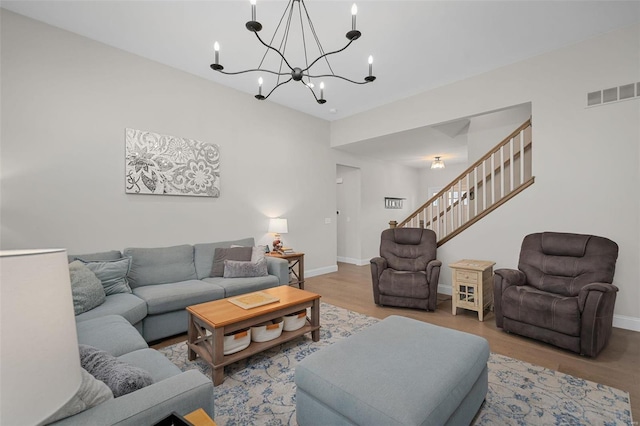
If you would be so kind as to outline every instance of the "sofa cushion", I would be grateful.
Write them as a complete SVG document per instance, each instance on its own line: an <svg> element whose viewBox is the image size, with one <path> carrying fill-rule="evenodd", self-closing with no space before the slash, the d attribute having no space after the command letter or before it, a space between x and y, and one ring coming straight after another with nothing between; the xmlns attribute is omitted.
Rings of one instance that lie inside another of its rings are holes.
<svg viewBox="0 0 640 426"><path fill-rule="evenodd" d="M80 387L74 396L65 404L52 415L43 422L43 424L48 424L61 419L74 415L92 407L114 398L113 394L109 387L103 382L95 378L89 373L85 369L81 369L81 383Z"/></svg>
<svg viewBox="0 0 640 426"><path fill-rule="evenodd" d="M190 245L181 245L177 246L158 248L125 248L124 255L132 258L128 276L130 287L133 288L157 284L164 284L197 279L194 261L194 248Z"/></svg>
<svg viewBox="0 0 640 426"><path fill-rule="evenodd" d="M225 259L223 277L226 278L259 277L268 275L266 259L264 257L260 260L255 262L251 261L237 261Z"/></svg>
<svg viewBox="0 0 640 426"><path fill-rule="evenodd" d="M100 280L96 276L93 272L89 269L80 261L73 261L69 266L70 280L72 292L75 316L90 310L101 304L105 301L105 293Z"/></svg>
<svg viewBox="0 0 640 426"><path fill-rule="evenodd" d="M76 327L79 343L92 346L105 351L116 357L136 350L148 348L148 346L144 339L140 334L127 320L120 316L116 315L110 315L92 319L76 323Z"/></svg>
<svg viewBox="0 0 640 426"><path fill-rule="evenodd" d="M107 296L103 304L91 310L76 316L76 321L79 322L94 318L98 318L108 315L119 315L125 318L131 324L136 325L147 316L147 306L144 300L132 294L123 293Z"/></svg>
<svg viewBox="0 0 640 426"><path fill-rule="evenodd" d="M105 261L116 260L122 258L122 252L115 250L109 251L84 254L72 255L68 255L69 264L70 263L75 260L92 261Z"/></svg>
<svg viewBox="0 0 640 426"><path fill-rule="evenodd" d="M85 369L93 376L102 381L111 389L115 398L119 397L143 388L154 383L149 373L138 367L126 363L106 352L91 346L80 344L79 346L81 366Z"/></svg>
<svg viewBox="0 0 640 426"><path fill-rule="evenodd" d="M579 310L577 297L569 297L558 294L544 292L534 287L526 286L509 286L504 290L501 303L504 317L564 334L575 336L580 336L581 315Z"/></svg>
<svg viewBox="0 0 640 426"><path fill-rule="evenodd" d="M163 284L133 288L134 294L144 300L147 305L148 313L152 315L184 309L188 306L219 299L225 297L222 290L203 281L197 280L190 280L167 284Z"/></svg>
<svg viewBox="0 0 640 426"><path fill-rule="evenodd" d="M166 357L156 350L147 348L134 351L118 357L118 359L131 365L141 368L149 373L155 383L159 382L169 377L171 377L181 373L181 370Z"/></svg>
<svg viewBox="0 0 640 426"><path fill-rule="evenodd" d="M233 245L244 246L254 246L254 239L251 237L242 239L230 241L225 241L210 243L202 243L194 245L194 261L198 279L202 279L211 276L212 265L214 254L216 248L229 248Z"/></svg>
<svg viewBox="0 0 640 426"><path fill-rule="evenodd" d="M212 277L203 279L204 282L211 283L224 288L224 297L229 297L279 286L280 284L278 277L271 275L261 277L241 278L232 278Z"/></svg>
<svg viewBox="0 0 640 426"><path fill-rule="evenodd" d="M101 282L107 296L120 293L132 293L127 280L127 274L129 270L131 262L131 258L122 258L117 260L107 261L90 261L88 262L80 259L96 276Z"/></svg>
<svg viewBox="0 0 640 426"><path fill-rule="evenodd" d="M234 247L232 248L216 248L214 254L213 264L211 272L211 277L222 277L224 274L224 263L226 260L243 261L250 261L252 254L252 247Z"/></svg>

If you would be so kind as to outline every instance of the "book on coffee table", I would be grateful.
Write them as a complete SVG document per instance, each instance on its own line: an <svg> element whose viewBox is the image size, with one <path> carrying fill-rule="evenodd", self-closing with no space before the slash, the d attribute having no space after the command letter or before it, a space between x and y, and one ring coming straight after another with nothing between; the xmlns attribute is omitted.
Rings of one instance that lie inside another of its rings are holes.
<svg viewBox="0 0 640 426"><path fill-rule="evenodd" d="M263 292L256 292L254 293L247 294L240 296L227 299L232 303L244 309L249 309L268 304L277 302L281 299Z"/></svg>

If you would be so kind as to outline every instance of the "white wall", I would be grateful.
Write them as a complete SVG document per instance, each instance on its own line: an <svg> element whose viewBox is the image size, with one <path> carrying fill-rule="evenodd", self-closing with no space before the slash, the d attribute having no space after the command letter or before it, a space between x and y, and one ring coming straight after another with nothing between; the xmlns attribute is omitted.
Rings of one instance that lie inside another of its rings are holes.
<svg viewBox="0 0 640 426"><path fill-rule="evenodd" d="M515 105L531 102L533 118L533 174L537 177L534 185L439 249L438 256L445 265L461 258L491 259L497 262L496 268L516 266L521 242L524 235L545 230L596 234L610 238L618 243L620 250L614 282L620 289L616 303L614 325L640 330L640 287L637 283L640 270L639 230L640 204L636 196L639 182L640 100L636 99L592 108L585 108L587 92L638 81L638 65L640 61L640 27L633 26L437 89L336 122L331 124L331 145L335 146ZM445 267L441 276L441 284L450 284L451 278Z"/></svg>
<svg viewBox="0 0 640 426"><path fill-rule="evenodd" d="M501 142L528 119L531 117L531 104L527 104L517 106L472 118L467 134L468 138L468 167L478 160L499 143Z"/></svg>
<svg viewBox="0 0 640 426"><path fill-rule="evenodd" d="M324 219L335 216L335 165L329 144L329 123L267 102L259 102L247 95L2 9L1 34L2 119L1 140L1 248L63 247L74 253L139 246L156 247L187 243L209 242L253 236L258 241L271 244L272 236L267 234L268 217L288 217L289 233L285 236L286 244L306 253L305 264L309 271L336 270L336 222L326 225ZM124 128L129 127L196 139L221 145L221 198L161 196L124 194Z"/></svg>

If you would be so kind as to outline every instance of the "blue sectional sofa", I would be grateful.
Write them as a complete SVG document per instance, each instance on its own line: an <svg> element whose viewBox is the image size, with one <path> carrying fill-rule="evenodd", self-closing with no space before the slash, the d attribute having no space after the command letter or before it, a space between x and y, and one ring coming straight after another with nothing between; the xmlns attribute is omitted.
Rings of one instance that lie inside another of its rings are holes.
<svg viewBox="0 0 640 426"><path fill-rule="evenodd" d="M69 261L82 260L88 266L115 273L118 292L108 292L102 304L76 316L76 326L79 344L96 348L125 363L149 373L153 383L125 395L110 399L53 423L59 425L152 425L174 412L183 415L202 407L212 419L214 415L213 386L211 379L194 370L183 372L160 353L148 347L147 343L187 331L187 306L281 285L288 285L289 279L288 261L282 259L266 257L268 275L242 278L211 277L216 248L230 248L234 246L254 247L253 237L241 240L158 248L126 248L122 253L116 250L104 252L69 256Z"/></svg>
<svg viewBox="0 0 640 426"><path fill-rule="evenodd" d="M236 278L211 277L215 248L229 248L233 246L254 247L254 238L245 238L240 240L156 248L126 248L122 253L116 250L98 253L70 255L69 262L78 259L85 261L116 261L125 257L130 257L130 265L126 276L133 293L122 293L107 295L103 304L77 316L75 321L80 322L109 315L119 315L123 317L137 329L148 343L187 331L187 316L186 307L192 305L287 284L289 280L288 261L266 256L268 276Z"/></svg>

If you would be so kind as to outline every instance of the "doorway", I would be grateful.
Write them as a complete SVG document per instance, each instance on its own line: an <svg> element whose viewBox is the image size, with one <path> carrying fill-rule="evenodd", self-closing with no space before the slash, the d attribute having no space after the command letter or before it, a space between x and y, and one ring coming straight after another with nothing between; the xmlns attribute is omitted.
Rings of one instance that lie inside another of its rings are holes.
<svg viewBox="0 0 640 426"><path fill-rule="evenodd" d="M336 167L336 204L337 208L336 215L337 247L337 261L359 265L361 264L361 255L362 251L361 246L360 224L361 194L361 171L359 168L337 164Z"/></svg>

